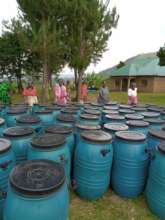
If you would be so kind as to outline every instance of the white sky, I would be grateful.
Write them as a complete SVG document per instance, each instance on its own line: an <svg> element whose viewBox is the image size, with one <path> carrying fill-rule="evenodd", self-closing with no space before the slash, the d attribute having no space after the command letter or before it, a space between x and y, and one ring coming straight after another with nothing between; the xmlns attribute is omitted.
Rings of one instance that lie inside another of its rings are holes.
<svg viewBox="0 0 165 220"><path fill-rule="evenodd" d="M123 61L128 58L137 54L157 51L165 42L165 0L111 0L111 5L116 6L119 14L120 14L120 18L118 26L116 30L114 30L109 42L108 46L108 50L103 56L102 60L95 66L91 65L88 70L98 72L105 69L110 67L116 64L120 61ZM9 19L17 14L17 7L16 0L0 0L0 26L3 19ZM64 72L68 72L67 68Z"/></svg>

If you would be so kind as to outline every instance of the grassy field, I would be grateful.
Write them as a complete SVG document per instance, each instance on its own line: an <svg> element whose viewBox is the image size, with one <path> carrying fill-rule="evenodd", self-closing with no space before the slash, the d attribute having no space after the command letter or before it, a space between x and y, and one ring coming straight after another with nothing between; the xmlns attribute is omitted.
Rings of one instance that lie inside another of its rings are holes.
<svg viewBox="0 0 165 220"><path fill-rule="evenodd" d="M93 202L82 200L77 196L73 193L71 193L70 220L155 220L157 219L150 211L147 206L145 199L143 195L135 199L123 199L116 195L110 190L105 194L103 198ZM144 94L139 94L139 99L140 103L148 103L160 105L165 105L165 94L161 93L162 94L152 94L146 93ZM127 93L116 93L110 93L110 100L117 101L121 103L127 103ZM93 101L96 100L97 95L97 93L89 94L89 100ZM14 95L13 100L18 103L18 102L22 101L22 97L18 95Z"/></svg>

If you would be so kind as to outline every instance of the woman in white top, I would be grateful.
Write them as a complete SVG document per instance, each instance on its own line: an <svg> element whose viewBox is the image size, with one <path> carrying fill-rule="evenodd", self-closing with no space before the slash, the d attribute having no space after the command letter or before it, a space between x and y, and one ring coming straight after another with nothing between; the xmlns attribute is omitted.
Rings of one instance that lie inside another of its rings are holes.
<svg viewBox="0 0 165 220"><path fill-rule="evenodd" d="M133 105L137 105L138 101L137 94L137 90L136 83L131 83L131 86L128 90L128 104Z"/></svg>

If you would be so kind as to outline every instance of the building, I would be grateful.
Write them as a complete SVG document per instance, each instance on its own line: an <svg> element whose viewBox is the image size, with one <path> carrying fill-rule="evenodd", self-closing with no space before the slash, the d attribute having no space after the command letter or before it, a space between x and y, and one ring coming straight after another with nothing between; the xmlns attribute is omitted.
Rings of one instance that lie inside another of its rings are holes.
<svg viewBox="0 0 165 220"><path fill-rule="evenodd" d="M106 75L110 77L110 86L112 91L126 91L129 87L131 82L135 81L140 92L165 92L165 67L159 66L159 59L156 55L156 53L150 53L146 54L142 54L135 57L131 58L126 61L125 61L123 66L119 68L117 68L117 66L114 67L101 72L101 74Z"/></svg>

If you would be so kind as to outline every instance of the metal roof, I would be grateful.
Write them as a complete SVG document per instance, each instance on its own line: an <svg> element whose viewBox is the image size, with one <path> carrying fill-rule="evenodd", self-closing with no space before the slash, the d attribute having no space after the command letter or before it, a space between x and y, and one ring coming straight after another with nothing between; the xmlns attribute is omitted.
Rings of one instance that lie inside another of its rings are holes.
<svg viewBox="0 0 165 220"><path fill-rule="evenodd" d="M119 68L116 67L118 66L113 67L101 72L102 75L115 76L165 76L165 66L159 66L159 59L156 55L156 53L149 53L147 54L142 54L131 58L125 61L125 65L123 67Z"/></svg>

